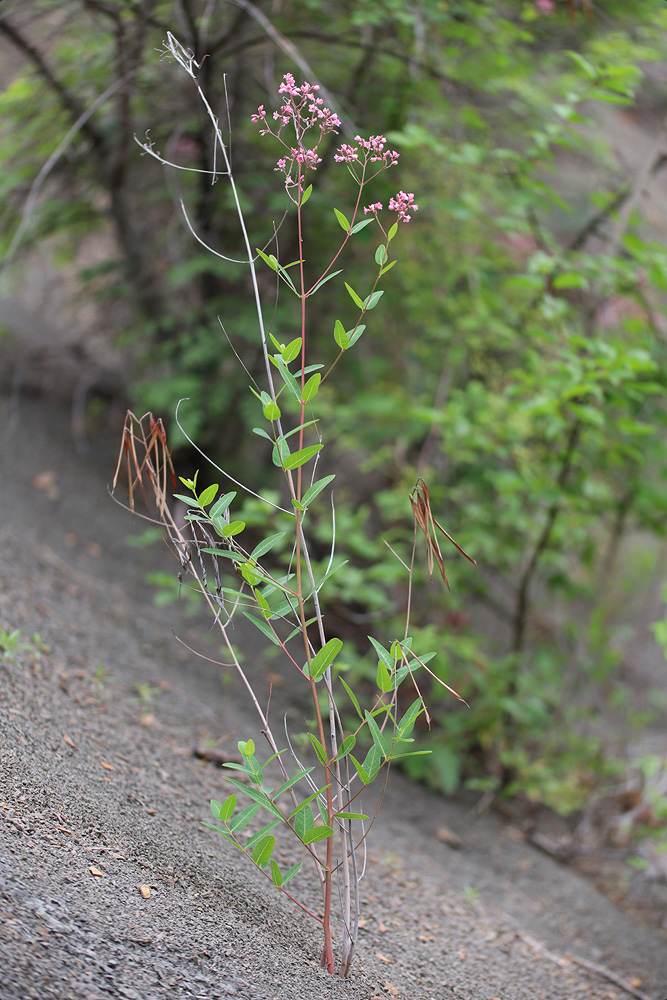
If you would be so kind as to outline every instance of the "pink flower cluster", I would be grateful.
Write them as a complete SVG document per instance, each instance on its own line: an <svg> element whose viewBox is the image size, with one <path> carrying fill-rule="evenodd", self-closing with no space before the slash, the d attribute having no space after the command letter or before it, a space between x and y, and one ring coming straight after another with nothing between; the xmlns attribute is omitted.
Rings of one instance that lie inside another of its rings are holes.
<svg viewBox="0 0 667 1000"><path fill-rule="evenodd" d="M414 201L414 194L401 191L395 196L391 198L388 206L390 211L396 211L398 214L398 221L409 222L412 216L407 211L417 211L419 206ZM364 208L364 214L376 214L383 209L382 203L378 202L369 205Z"/></svg>
<svg viewBox="0 0 667 1000"><path fill-rule="evenodd" d="M390 211L396 211L398 214L398 221L410 222L411 216L407 211L418 211L418 206L414 201L414 194L399 191L396 196L390 199L388 207Z"/></svg>
<svg viewBox="0 0 667 1000"><path fill-rule="evenodd" d="M284 174L286 190L297 202L304 189L304 175L307 170L316 169L321 160L318 150L324 136L331 132L337 133L341 123L337 115L323 105L323 100L317 94L319 87L305 82L299 87L292 74L286 73L279 87L283 102L279 110L273 113L273 120L278 123L276 128L271 125L262 104L251 117L252 122L260 125L260 135L271 134L281 142L286 152L277 162L275 170ZM371 135L367 140L356 134L355 145L343 143L334 154L334 161L346 164L361 188L382 171L395 165L399 158L399 152L387 148L387 139L382 135ZM419 210L414 201L414 194L400 191L389 202L389 210L398 212L398 221L410 222L410 212ZM293 125L297 145L288 144L282 137L282 129ZM310 148L305 141L306 133L315 128L320 135ZM376 214L382 210L382 203L376 202L363 209L365 214Z"/></svg>
<svg viewBox="0 0 667 1000"><path fill-rule="evenodd" d="M342 144L334 156L335 162L345 162L349 164L359 161L361 153L363 163L369 162L374 163L378 162L382 164L381 169L385 169L396 164L399 158L399 153L394 150L385 150L387 140L383 135L371 136L367 140L358 135L354 139L359 143L359 147L355 147L348 144Z"/></svg>
<svg viewBox="0 0 667 1000"><path fill-rule="evenodd" d="M318 86L305 82L298 87L292 74L286 73L278 91L285 99L279 110L273 113L273 119L279 124L275 132L270 124L264 106L260 105L256 114L251 116L251 121L262 125L260 135L271 134L281 141L288 151L287 155L278 160L276 169L285 175L287 187L303 188L303 173L309 169L314 169L321 160L317 153L318 147L324 136L330 132L336 132L341 123L337 115L323 105L323 99L317 96ZM290 125L294 126L298 148L290 146L281 138L283 128ZM303 141L305 135L311 128L317 128L320 136L314 146L307 148ZM292 177L296 166L296 177Z"/></svg>

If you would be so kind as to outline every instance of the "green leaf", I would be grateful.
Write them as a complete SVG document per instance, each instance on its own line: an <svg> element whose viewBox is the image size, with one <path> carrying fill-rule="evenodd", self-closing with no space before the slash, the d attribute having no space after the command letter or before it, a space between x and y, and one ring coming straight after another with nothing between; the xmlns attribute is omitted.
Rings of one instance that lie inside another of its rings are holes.
<svg viewBox="0 0 667 1000"><path fill-rule="evenodd" d="M350 755L350 759L352 760L355 767L358 775L363 784L366 785L370 784L372 779L365 769L356 759L353 755Z"/></svg>
<svg viewBox="0 0 667 1000"><path fill-rule="evenodd" d="M312 733L308 733L308 738L310 741L322 766L326 767L328 763L326 752L320 741Z"/></svg>
<svg viewBox="0 0 667 1000"><path fill-rule="evenodd" d="M305 808L302 808L294 817L294 828L295 832L302 840L308 831L314 827L314 820L310 805Z"/></svg>
<svg viewBox="0 0 667 1000"><path fill-rule="evenodd" d="M334 333L334 339L336 343L342 350L346 350L349 346L349 338L340 320L335 320Z"/></svg>
<svg viewBox="0 0 667 1000"><path fill-rule="evenodd" d="M229 843L236 847L240 850L243 850L236 842L233 836L225 830L212 824L208 823L202 821L201 825L205 827L214 831L220 835Z"/></svg>
<svg viewBox="0 0 667 1000"><path fill-rule="evenodd" d="M284 460L290 456L290 450L284 436L277 439L272 452L272 458L273 464L282 469Z"/></svg>
<svg viewBox="0 0 667 1000"><path fill-rule="evenodd" d="M210 510L209 515L212 518L220 516L228 509L237 494L236 491L232 491L219 498Z"/></svg>
<svg viewBox="0 0 667 1000"><path fill-rule="evenodd" d="M349 754L356 744L356 737L352 734L345 738L339 748L334 760L341 760Z"/></svg>
<svg viewBox="0 0 667 1000"><path fill-rule="evenodd" d="M314 294L327 282L338 275L338 274L342 273L342 269L338 269L320 279L311 289L308 293L309 296Z"/></svg>
<svg viewBox="0 0 667 1000"><path fill-rule="evenodd" d="M302 345L302 338L300 337L291 341L282 352L282 358L285 364L289 364L300 354Z"/></svg>
<svg viewBox="0 0 667 1000"><path fill-rule="evenodd" d="M332 638L326 642L324 646L319 650L311 662L310 667L310 674L313 679L318 680L325 672L339 653L343 646L343 642L337 638Z"/></svg>
<svg viewBox="0 0 667 1000"><path fill-rule="evenodd" d="M274 271L278 271L278 265L277 260L274 255L267 255L261 250L256 247L256 251L261 259Z"/></svg>
<svg viewBox="0 0 667 1000"><path fill-rule="evenodd" d="M264 407L263 412L264 417L268 420L273 421L279 420L281 416L281 411L279 407L275 402L271 401Z"/></svg>
<svg viewBox="0 0 667 1000"><path fill-rule="evenodd" d="M423 702L420 696L412 704L400 719L397 728L400 736L405 733L409 734L414 726L416 720L423 711Z"/></svg>
<svg viewBox="0 0 667 1000"><path fill-rule="evenodd" d="M253 756L255 752L255 745L253 740L251 739L245 741L238 741L238 749L242 756L249 758Z"/></svg>
<svg viewBox="0 0 667 1000"><path fill-rule="evenodd" d="M239 832L249 823L259 810L259 805L254 803L247 807L231 819L228 825L230 830L235 833Z"/></svg>
<svg viewBox="0 0 667 1000"><path fill-rule="evenodd" d="M352 347L362 335L366 328L366 324L358 324L353 331L348 331L347 335L349 339L349 346Z"/></svg>
<svg viewBox="0 0 667 1000"><path fill-rule="evenodd" d="M391 241L396 235L398 231L398 223L394 223L389 230L388 235L388 241Z"/></svg>
<svg viewBox="0 0 667 1000"><path fill-rule="evenodd" d="M258 559L268 552L283 538L286 533L284 530L268 537L258 544L253 550L250 557L252 559Z"/></svg>
<svg viewBox="0 0 667 1000"><path fill-rule="evenodd" d="M566 50L566 53L590 80L596 80L598 77L598 72L584 57L577 52L570 50Z"/></svg>
<svg viewBox="0 0 667 1000"><path fill-rule="evenodd" d="M288 820L294 818L302 811L306 810L309 805L317 796L326 791L329 785L326 785L312 793L309 797L295 807L287 817ZM311 821L312 819L312 813L311 815Z"/></svg>
<svg viewBox="0 0 667 1000"><path fill-rule="evenodd" d="M397 260L395 259L385 266L380 272L379 276L381 277L384 275L397 264Z"/></svg>
<svg viewBox="0 0 667 1000"><path fill-rule="evenodd" d="M228 538L240 533L245 529L246 523L240 520L235 520L226 525L222 530L223 537Z"/></svg>
<svg viewBox="0 0 667 1000"><path fill-rule="evenodd" d="M335 475L330 475L315 482L304 494L301 499L301 504L305 507L312 503L312 502L327 485L335 479Z"/></svg>
<svg viewBox="0 0 667 1000"><path fill-rule="evenodd" d="M227 781L235 786L244 794L253 800L253 802L280 820L283 819L282 813L271 801L265 791L253 785L246 785L235 779L227 778Z"/></svg>
<svg viewBox="0 0 667 1000"><path fill-rule="evenodd" d="M245 845L246 849L250 849L280 824L282 820L275 819L261 828L248 839Z"/></svg>
<svg viewBox="0 0 667 1000"><path fill-rule="evenodd" d="M389 752L389 743L387 739L381 731L371 713L367 711L365 713L365 720L369 728L373 742L383 757L387 756Z"/></svg>
<svg viewBox="0 0 667 1000"><path fill-rule="evenodd" d="M388 258L387 250L385 244L380 244L377 248L375 254L375 259L376 263L380 265L384 265Z"/></svg>
<svg viewBox="0 0 667 1000"><path fill-rule="evenodd" d="M309 402L317 394L321 380L321 376L320 373L316 373L305 383L302 396L303 402Z"/></svg>
<svg viewBox="0 0 667 1000"><path fill-rule="evenodd" d="M369 750L364 761L364 765L363 766L369 777L371 782L376 776L380 768L382 755L380 749L374 744Z"/></svg>
<svg viewBox="0 0 667 1000"><path fill-rule="evenodd" d="M252 853L253 861L260 867L265 866L269 861L275 845L275 836L268 835L258 842L253 849Z"/></svg>
<svg viewBox="0 0 667 1000"><path fill-rule="evenodd" d="M285 886L298 872L302 866L303 862L298 862L294 865L286 872L283 875L282 885Z"/></svg>
<svg viewBox="0 0 667 1000"><path fill-rule="evenodd" d="M375 308L383 294L384 294L383 290L376 290L367 297L363 304L364 309L367 311Z"/></svg>
<svg viewBox="0 0 667 1000"><path fill-rule="evenodd" d="M350 230L350 235L355 234L374 222L376 220L373 218L366 218L356 223Z"/></svg>
<svg viewBox="0 0 667 1000"><path fill-rule="evenodd" d="M367 636L367 637L373 646L377 654L380 661L384 663L388 670L393 671L395 664L395 660L391 653L375 639L371 636Z"/></svg>
<svg viewBox="0 0 667 1000"><path fill-rule="evenodd" d="M314 767L310 767L289 778L276 792L274 796L274 800L278 798L282 794L294 786L299 781L314 770Z"/></svg>
<svg viewBox="0 0 667 1000"><path fill-rule="evenodd" d="M350 229L350 224L344 214L338 210L339 209L334 208L334 212L339 223L342 229L347 233Z"/></svg>
<svg viewBox="0 0 667 1000"><path fill-rule="evenodd" d="M360 719L363 719L363 715L361 711L359 703L355 695L351 689L342 676L339 679L349 696Z"/></svg>
<svg viewBox="0 0 667 1000"><path fill-rule="evenodd" d="M379 689L383 692L387 692L392 691L394 687L394 683L384 663L379 659L376 677L376 682Z"/></svg>
<svg viewBox="0 0 667 1000"><path fill-rule="evenodd" d="M332 836L334 832L332 828L328 826L320 826L318 827L314 827L307 831L302 838L302 839L305 844L309 844L324 839L326 839Z"/></svg>
<svg viewBox="0 0 667 1000"><path fill-rule="evenodd" d="M339 819L364 820L369 818L367 814L363 814L344 811L339 811L341 812L335 813L335 817Z"/></svg>
<svg viewBox="0 0 667 1000"><path fill-rule="evenodd" d="M258 619L253 615L246 611L243 611L244 616L250 620L273 644L279 646L280 642L268 624L262 619Z"/></svg>
<svg viewBox="0 0 667 1000"><path fill-rule="evenodd" d="M283 463L283 468L290 470L300 467L306 463L316 454L320 451L323 445L319 444L306 447L290 455Z"/></svg>
<svg viewBox="0 0 667 1000"><path fill-rule="evenodd" d="M275 885L280 888L283 884L283 876L279 867L275 859L271 858L270 861L271 877L274 884ZM312 184L308 190L312 190Z"/></svg>
<svg viewBox="0 0 667 1000"><path fill-rule="evenodd" d="M208 506L214 499L218 491L219 487L217 484L213 484L204 490L198 497L198 503L202 508Z"/></svg>
<svg viewBox="0 0 667 1000"><path fill-rule="evenodd" d="M174 498L186 503L188 506L192 507L197 503L196 497L173 493Z"/></svg>
<svg viewBox="0 0 667 1000"><path fill-rule="evenodd" d="M311 183L305 190L302 195L300 203L300 207L303 207L309 199L312 193L313 189L313 185Z"/></svg>
<svg viewBox="0 0 667 1000"><path fill-rule="evenodd" d="M363 302L358 294L351 287L346 281L345 286L350 296L357 307L361 309L364 307Z"/></svg>
<svg viewBox="0 0 667 1000"><path fill-rule="evenodd" d="M287 386L290 392L296 400L297 402L301 403L301 392L300 387L295 378L282 362L278 362L278 369L280 374Z"/></svg>
<svg viewBox="0 0 667 1000"><path fill-rule="evenodd" d="M211 800L210 803L211 812L215 819L220 819L220 812L222 808L222 804L216 800Z"/></svg>

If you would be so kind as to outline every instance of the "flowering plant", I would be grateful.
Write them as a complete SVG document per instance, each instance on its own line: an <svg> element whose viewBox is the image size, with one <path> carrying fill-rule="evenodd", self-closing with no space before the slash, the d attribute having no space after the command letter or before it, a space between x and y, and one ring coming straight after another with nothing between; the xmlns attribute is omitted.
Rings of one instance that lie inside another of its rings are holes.
<svg viewBox="0 0 667 1000"><path fill-rule="evenodd" d="M238 742L242 762L226 765L240 775L228 779L235 790L222 802L211 802L215 830L229 846L240 851L267 878L319 922L323 932L322 965L335 972L331 925L334 884L338 882L342 925L339 973L348 975L357 940L360 914L359 887L364 868L359 859L373 820L362 810L362 792L393 761L421 751L410 750L414 725L426 709L414 675L436 654L413 651L409 628L411 587L407 588L406 626L403 635L387 644L368 637L377 658L377 690L366 707L336 669L343 641L327 634L320 595L332 567L318 579L311 559L307 527L309 511L330 487L336 475L316 476L324 441L314 408L319 390L339 360L364 334L366 317L378 304L384 291L377 286L395 264L389 249L400 227L418 209L413 193L398 191L387 206L398 217L387 229L381 218L382 204L374 201L361 210L363 191L376 175L397 165L399 155L381 134L339 145L333 160L345 165L358 190L350 219L334 208L343 236L330 262L311 285L306 282L304 268L304 208L313 190L308 177L319 165L321 139L342 127L338 115L325 106L316 85L298 84L288 72L279 88L282 104L270 119L262 105L252 117L263 135L272 137L284 148L275 168L295 209L301 253L294 264L283 265L274 254L251 248L225 143L218 122L197 82L194 57L170 34L165 49L192 78L209 116L237 209L253 286L267 384L251 388L266 423L254 431L268 443L281 483L283 500L275 510L286 528L265 538L251 550L243 546L244 522L231 513L237 491L219 493L218 483L199 490L196 476L180 480L189 493L175 495L187 504L186 527L178 526L167 504L169 475L173 475L163 424L150 415L140 420L128 414L122 450L130 467L130 497L146 475L155 492L159 521L165 526L184 573L191 576L213 612L225 646L251 697L270 753L261 764L253 738ZM265 713L232 645L228 626L239 609L271 643L283 650L290 670L309 688L315 717L315 731L307 734L317 763L306 767L288 745L289 754L280 748ZM363 296L346 281L344 285L357 311L356 323L347 330L339 318L333 322L333 337L339 352L330 366L309 363L307 301L324 283L342 273L333 269L350 238L374 223L381 235L374 253L376 276L369 292ZM300 303L301 326L297 336L285 343L265 327L256 268L259 260L276 273L277 279ZM277 859L275 828L286 825L312 862L322 890L322 915L305 908L287 888L302 867L301 860L285 870ZM444 570L425 484L420 480L411 497L415 523L426 535L430 568L434 553L444 579ZM274 567L265 557L289 534L292 552L287 572ZM335 696L337 681L357 721L347 733ZM398 690L404 680L413 685L415 697L405 711L398 712ZM264 775L268 763L280 774L278 787ZM165 162L149 141L141 144L145 151ZM415 552L409 564L402 561L410 585ZM233 586L225 582L224 569L232 571ZM250 802L239 810L238 796ZM264 813L258 828L255 816Z"/></svg>

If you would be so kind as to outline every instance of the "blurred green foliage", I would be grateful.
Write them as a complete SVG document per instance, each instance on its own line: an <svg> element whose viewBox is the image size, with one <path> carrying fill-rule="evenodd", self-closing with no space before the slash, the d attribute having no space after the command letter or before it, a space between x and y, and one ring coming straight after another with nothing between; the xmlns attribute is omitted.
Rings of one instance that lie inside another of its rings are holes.
<svg viewBox="0 0 667 1000"><path fill-rule="evenodd" d="M592 19L576 4L557 3L552 17L533 2L482 0L291 0L264 12L287 45L295 45L360 132L385 133L402 154L401 186L416 193L421 210L406 233L396 280L352 353L336 390L323 387L318 398L337 445L324 459L326 472L336 470L337 571L327 594L330 633L364 638L378 617L400 637L406 578L382 539L406 557L411 544L407 497L418 475L426 477L437 516L478 563L477 570L455 556L447 564L453 592L444 598L421 574L413 599L415 646L439 650L433 669L468 701L467 708L431 690L433 756L412 758L409 772L450 792L465 780L482 789L516 789L564 810L576 809L610 768L598 722L599 698L611 695L618 656L613 648L609 593L619 541L631 530L662 534L667 514L665 380L667 252L642 220L632 171L624 171L603 141L598 107L645 108L656 123L664 117L667 100L648 70L663 58L667 14L653 2L608 0ZM150 0L38 0L25 18L21 4L5 5L0 29L25 57L24 68L0 99L0 180L3 208L0 245L14 268L43 241L70 255L89 294L101 300L132 365L127 388L140 407L169 417L181 396L187 433L255 489L270 479L270 457L250 431L258 412L221 325L252 375L261 362L244 271L202 250L178 218L180 197L201 240L231 258L242 256L223 177L212 187L205 174L163 173L141 157L132 137L149 134L166 159L203 171L211 170L211 140L193 94L155 51L169 28L202 59L201 82L224 122L225 94L233 121L233 157L256 247L268 247L285 210L269 153L249 127L249 116L292 63L246 6ZM333 203L345 210L340 176L323 163L309 207L308 253L324 257L334 228ZM334 281L314 303L313 340L323 360L333 355ZM12 242L31 182L77 121L17 245ZM294 335L292 302L274 298L270 276L262 287L272 330L285 343ZM81 236L102 229L115 237L112 257L91 270L76 251ZM294 260L297 235L290 214L279 229L279 259ZM361 233L347 273L363 273L373 249ZM374 683L376 663L349 654L343 668ZM250 499L242 514L250 529L267 533L267 514ZM329 560L332 519L325 513L318 526L322 571ZM378 200L393 194L391 172L378 181ZM113 91L88 118L87 108L110 87ZM658 154L645 176L663 167Z"/></svg>

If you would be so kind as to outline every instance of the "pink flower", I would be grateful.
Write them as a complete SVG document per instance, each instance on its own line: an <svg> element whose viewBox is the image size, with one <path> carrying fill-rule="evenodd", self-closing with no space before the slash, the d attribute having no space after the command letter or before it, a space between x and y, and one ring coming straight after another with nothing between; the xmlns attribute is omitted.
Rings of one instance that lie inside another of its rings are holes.
<svg viewBox="0 0 667 1000"><path fill-rule="evenodd" d="M418 211L418 206L414 201L414 194L401 191L395 196L389 200L389 210L398 212L398 221L410 222L411 216L407 211Z"/></svg>
<svg viewBox="0 0 667 1000"><path fill-rule="evenodd" d="M378 202L377 203L373 203L368 206L364 207L364 214L368 214L371 213L376 214L383 209L382 203Z"/></svg>
<svg viewBox="0 0 667 1000"><path fill-rule="evenodd" d="M534 6L536 10L550 17L555 11L555 5L554 0L535 0Z"/></svg>
<svg viewBox="0 0 667 1000"><path fill-rule="evenodd" d="M357 148L346 144L342 144L334 156L334 160L337 162L346 162L350 163L359 159L359 152Z"/></svg>

